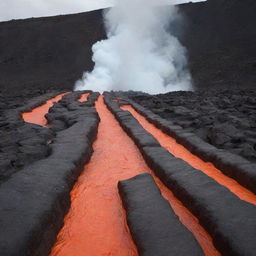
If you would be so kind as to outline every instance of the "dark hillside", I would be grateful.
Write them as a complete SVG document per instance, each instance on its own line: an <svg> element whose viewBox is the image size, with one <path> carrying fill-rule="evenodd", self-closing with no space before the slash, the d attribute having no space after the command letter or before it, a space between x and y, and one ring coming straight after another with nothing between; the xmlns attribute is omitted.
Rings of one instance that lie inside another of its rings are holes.
<svg viewBox="0 0 256 256"><path fill-rule="evenodd" d="M190 63L190 68L194 81L196 87L205 88L214 88L218 87L225 88L241 88L256 87L256 14L256 0L209 0L206 2L191 4L187 4L180 6L180 11L185 18L183 25L182 35L179 36L181 41L187 47Z"/></svg>
<svg viewBox="0 0 256 256"><path fill-rule="evenodd" d="M82 74L84 70L90 70L93 66L91 59L91 47L94 42L100 40L104 35L104 27L102 23L101 11L93 11L93 12L71 15L13 21L0 23L0 88L3 89L31 88L46 89L51 87L71 89L74 83Z"/></svg>
<svg viewBox="0 0 256 256"><path fill-rule="evenodd" d="M36 88L41 89L55 88L60 89L72 89L75 81L80 78L84 70L90 70L93 66L91 59L91 47L93 43L105 37L104 28L101 11L94 11L89 13L42 18L4 22L0 23L0 89ZM178 36L188 50L190 68L196 88L237 88L255 87L256 75L256 0L210 0L206 2L180 5L180 11L184 17L179 25Z"/></svg>

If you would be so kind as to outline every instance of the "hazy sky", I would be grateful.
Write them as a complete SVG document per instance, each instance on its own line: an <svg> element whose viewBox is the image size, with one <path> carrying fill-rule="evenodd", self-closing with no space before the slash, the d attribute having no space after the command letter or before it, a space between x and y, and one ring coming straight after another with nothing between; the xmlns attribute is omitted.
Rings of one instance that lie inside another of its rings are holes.
<svg viewBox="0 0 256 256"><path fill-rule="evenodd" d="M32 17L50 16L62 14L76 13L81 12L97 9L113 6L115 0L0 0L0 21L4 21L14 19L20 19ZM183 2L197 2L202 0L161 0L166 2L175 4Z"/></svg>

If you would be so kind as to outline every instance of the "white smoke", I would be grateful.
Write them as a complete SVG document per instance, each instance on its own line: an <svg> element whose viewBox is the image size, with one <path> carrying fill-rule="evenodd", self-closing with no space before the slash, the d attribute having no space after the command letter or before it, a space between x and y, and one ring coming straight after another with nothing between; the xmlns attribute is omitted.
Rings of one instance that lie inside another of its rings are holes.
<svg viewBox="0 0 256 256"><path fill-rule="evenodd" d="M192 89L190 74L186 68L187 64L185 50L174 36L171 35L169 24L178 17L177 8L173 5L159 7L159 0L120 0L116 5L104 14L108 39L100 41L94 44L92 48L93 52L93 60L95 64L93 71L84 73L83 78L76 82L75 89L80 90L89 89L102 92L112 90L120 90L125 91L129 90L140 91L151 93L164 93L169 91L188 90Z"/></svg>

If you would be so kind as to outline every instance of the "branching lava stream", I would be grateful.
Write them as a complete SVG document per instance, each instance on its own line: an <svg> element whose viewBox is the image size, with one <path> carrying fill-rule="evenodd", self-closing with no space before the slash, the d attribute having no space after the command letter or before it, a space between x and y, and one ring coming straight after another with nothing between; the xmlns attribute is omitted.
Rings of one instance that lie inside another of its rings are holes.
<svg viewBox="0 0 256 256"><path fill-rule="evenodd" d="M53 106L54 102L58 102L66 93L62 93L53 98L46 101L46 103L36 108L35 108L30 112L26 112L22 114L22 117L25 122L37 124L42 126L46 126L47 124L47 119L45 118L45 114L47 114L50 108Z"/></svg>
<svg viewBox="0 0 256 256"><path fill-rule="evenodd" d="M169 201L175 212L186 227L192 231L207 256L220 255L213 246L211 238L207 232L199 225L198 221L153 174L146 164L134 142L127 136L113 116L107 109L103 101L103 95L99 99L96 103L96 108L100 116L101 120L99 125L98 136L93 146L94 152L90 161L85 167L83 171L71 193L71 208L65 219L64 225L58 236L57 241L52 250L51 256L117 256L137 256L138 253L132 239L126 223L125 211L123 210L117 187L118 181L130 178L141 173L151 173L162 192L164 197Z"/></svg>

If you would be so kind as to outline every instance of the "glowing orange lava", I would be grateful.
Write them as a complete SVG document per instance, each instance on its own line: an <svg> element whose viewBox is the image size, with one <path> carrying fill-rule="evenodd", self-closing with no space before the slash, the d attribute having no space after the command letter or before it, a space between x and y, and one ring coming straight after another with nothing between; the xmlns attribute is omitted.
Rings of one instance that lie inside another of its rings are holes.
<svg viewBox="0 0 256 256"><path fill-rule="evenodd" d="M197 218L183 205L181 201L179 201L169 189L163 184L159 178L154 175L153 176L155 181L159 188L160 188L162 195L170 204L175 213L178 217L183 225L193 233L193 234L203 251L206 256L221 256L221 255L214 246L213 242L211 237L207 232L200 224Z"/></svg>
<svg viewBox="0 0 256 256"><path fill-rule="evenodd" d="M89 93L85 93L81 95L83 96L79 97L81 98L77 100L80 102L84 102L88 100L87 99L89 95Z"/></svg>
<svg viewBox="0 0 256 256"><path fill-rule="evenodd" d="M55 97L46 101L46 103L34 109L30 112L28 112L22 113L22 117L25 122L37 124L42 126L46 126L47 124L47 120L45 117L45 113L46 115L51 107L52 107L54 103L59 101L66 93L61 93L63 94L58 95Z"/></svg>
<svg viewBox="0 0 256 256"><path fill-rule="evenodd" d="M162 132L162 131L146 120L146 118L137 112L133 107L129 105L124 105L126 106L122 106L122 109L127 110L136 118L143 127L146 130L150 133L157 139L161 146L165 148L172 154L176 157L182 159L188 163L193 167L201 171L216 181L230 190L234 194L242 200L246 201L252 204L256 205L256 195L238 183L233 179L225 175L211 163L205 162L201 159L195 155L194 155L184 147L181 144L177 143L175 139Z"/></svg>
<svg viewBox="0 0 256 256"><path fill-rule="evenodd" d="M71 208L65 219L64 225L58 236L57 241L52 250L50 256L137 256L138 252L133 242L126 223L125 211L123 210L121 201L118 193L117 184L119 180L123 180L145 172L150 173L155 179L164 196L168 200L181 221L195 236L207 256L215 256L220 255L213 246L211 238L207 232L199 225L198 221L173 195L152 172L146 164L134 142L127 136L113 116L107 109L103 102L103 98L101 95L99 99L96 103L96 108L100 116L101 120L99 127L97 140L93 144L94 152L90 161L84 168L84 170L71 193Z"/></svg>

